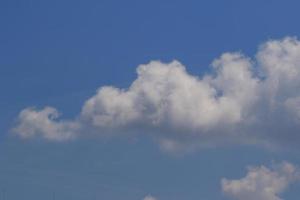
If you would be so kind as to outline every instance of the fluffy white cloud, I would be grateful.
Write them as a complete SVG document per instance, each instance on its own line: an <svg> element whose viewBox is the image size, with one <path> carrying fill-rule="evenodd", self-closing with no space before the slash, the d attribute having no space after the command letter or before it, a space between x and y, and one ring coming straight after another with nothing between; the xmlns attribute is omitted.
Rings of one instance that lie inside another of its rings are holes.
<svg viewBox="0 0 300 200"><path fill-rule="evenodd" d="M96 95L89 99L82 108L82 115L83 119L90 122L94 127L120 127L133 126L164 127L175 130L181 130L191 132L196 132L201 134L216 127L219 123L226 124L235 124L242 120L242 114L249 101L244 96L247 89L251 90L255 87L256 81L251 79L251 74L248 61L238 54L224 54L221 59L215 62L217 67L222 68L218 70L218 74L216 78L212 77L205 77L205 79L201 80L194 76L188 74L184 66L176 61L166 64L157 61L153 61L146 65L142 65L137 68L138 77L127 90L122 90L112 87L104 87L100 88ZM220 96L217 95L218 90L224 93ZM229 61L232 65L228 64Z"/></svg>
<svg viewBox="0 0 300 200"><path fill-rule="evenodd" d="M21 112L15 130L21 137L31 137L36 135L55 140L62 140L71 138L83 131L96 133L100 135L115 134L122 134L130 132L152 134L158 139L163 148L171 150L202 145L215 145L221 143L250 143L268 145L272 145L280 143L297 141L300 137L297 131L300 127L300 42L294 38L288 37L281 40L273 40L261 45L256 56L253 60L239 53L225 53L219 58L212 62L212 73L199 77L189 74L181 63L177 61L166 63L155 61L137 67L137 78L128 89L122 89L111 86L105 86L100 88L97 93L85 102L79 115L74 121L62 121L57 119L57 110L48 107L42 110L26 109Z"/></svg>
<svg viewBox="0 0 300 200"><path fill-rule="evenodd" d="M293 165L287 162L282 163L274 166L271 169L264 166L256 167L250 167L246 176L243 178L235 180L222 179L221 183L222 189L224 194L233 199L238 200L283 200L278 195L285 191L289 185L300 178L299 169Z"/></svg>

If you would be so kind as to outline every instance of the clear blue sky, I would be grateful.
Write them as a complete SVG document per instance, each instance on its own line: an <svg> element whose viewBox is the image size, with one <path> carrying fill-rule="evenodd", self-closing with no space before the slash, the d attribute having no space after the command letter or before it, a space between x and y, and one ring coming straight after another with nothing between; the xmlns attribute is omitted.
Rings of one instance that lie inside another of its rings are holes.
<svg viewBox="0 0 300 200"><path fill-rule="evenodd" d="M161 151L154 142L143 137L138 138L138 143L133 139L94 140L86 139L64 142L55 142L40 140L23 140L10 136L9 130L13 127L19 111L29 106L43 107L49 105L55 107L62 112L64 118L73 118L78 114L84 101L94 94L99 87L109 84L126 89L136 77L135 69L138 65L154 60L169 62L176 59L185 65L189 73L200 76L211 69L207 68L213 60L225 52L240 51L249 56L254 57L258 47L261 43L270 39L279 39L286 36L299 36L300 1L254 0L250 1L238 0L219 1L215 0L187 1L163 1L159 0L145 1L88 0L84 1L74 0L0 0L0 86L1 90L0 107L0 200L5 196L7 200L22 199L52 199L55 192L55 199L75 199L140 200L149 193L161 200L212 200L225 199L221 192L220 181L221 177L238 178L243 176L248 165L267 165L274 161L287 160L295 164L300 164L299 152L273 152L251 147L224 147L202 150L182 156L173 156ZM300 184L294 184L282 196L289 200L296 200L300 195L299 190Z"/></svg>

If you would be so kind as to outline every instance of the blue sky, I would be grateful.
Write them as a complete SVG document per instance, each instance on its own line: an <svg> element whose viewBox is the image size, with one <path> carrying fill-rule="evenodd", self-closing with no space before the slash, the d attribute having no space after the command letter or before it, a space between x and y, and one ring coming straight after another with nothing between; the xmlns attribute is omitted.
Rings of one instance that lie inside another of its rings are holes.
<svg viewBox="0 0 300 200"><path fill-rule="evenodd" d="M126 1L104 0L98 1L58 0L48 1L24 0L1 0L0 5L0 82L1 92L0 108L0 193L8 199L53 199L54 194L56 199L96 199L127 200L142 199L149 194L160 200L202 199L213 200L231 198L223 194L220 182L221 178L240 179L246 175L248 166L270 166L274 162L287 161L300 166L299 149L285 150L292 143L299 144L298 137L291 134L281 135L271 128L276 136L275 141L290 138L295 138L291 143L289 139L280 150L271 150L257 145L214 145L210 148L201 148L191 152L178 155L162 150L151 136L139 134L108 138L98 137L81 137L77 139L57 142L41 138L24 139L12 134L10 130L16 126L19 112L28 107L42 109L46 106L51 106L63 113L62 118L68 120L76 118L80 112L85 101L95 95L97 89L105 85L112 85L119 88L128 88L137 77L136 68L141 64L146 64L153 60L159 60L163 63L168 63L175 59L181 62L186 68L187 73L200 77L211 72L210 64L225 52L240 52L254 60L260 45L272 39L280 40L287 36L299 36L300 30L298 24L300 3L296 1L255 0L251 1L230 0L226 1L207 0L199 1ZM285 199L292 200L299 196L299 183L295 183L279 195ZM292 124L280 128L290 127L284 132L295 132L299 126ZM269 143L273 143L273 137L265 135ZM85 129L83 133L88 135L89 129ZM299 95L292 91L292 96ZM166 131L160 128L158 132Z"/></svg>

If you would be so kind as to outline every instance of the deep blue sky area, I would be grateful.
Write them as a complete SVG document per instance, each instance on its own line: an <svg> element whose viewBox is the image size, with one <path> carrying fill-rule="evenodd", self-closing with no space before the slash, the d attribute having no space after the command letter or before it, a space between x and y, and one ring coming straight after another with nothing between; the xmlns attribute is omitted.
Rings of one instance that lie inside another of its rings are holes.
<svg viewBox="0 0 300 200"><path fill-rule="evenodd" d="M222 195L220 187L220 178L225 177L235 178L243 176L247 165L267 164L274 160L288 160L300 165L299 153L278 153L243 147L228 147L204 150L184 156L172 156L160 151L157 145L147 139L140 138L138 142L124 140L102 141L79 140L63 143L53 143L45 141L28 141L11 137L9 132L20 110L29 106L43 107L48 105L58 108L66 118L75 117L79 112L84 101L103 85L112 85L125 88L136 78L136 67L152 60L171 61L175 59L183 63L189 73L200 76L209 70L210 63L224 52L240 51L253 58L258 47L262 42L287 36L299 36L300 1L284 0L201 0L173 1L155 0L150 1L136 0L117 1L113 0L48 0L0 0L0 141L0 199L12 200L16 199L75 199L140 200L149 193L161 200L212 200L225 199ZM298 184L287 192L285 196L288 200L295 200L300 196Z"/></svg>

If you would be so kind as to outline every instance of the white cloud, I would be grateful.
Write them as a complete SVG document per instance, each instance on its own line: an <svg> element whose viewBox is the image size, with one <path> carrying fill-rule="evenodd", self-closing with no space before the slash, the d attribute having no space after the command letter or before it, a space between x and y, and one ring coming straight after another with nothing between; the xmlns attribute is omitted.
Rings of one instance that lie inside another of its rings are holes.
<svg viewBox="0 0 300 200"><path fill-rule="evenodd" d="M130 132L151 134L157 139L164 149L171 150L187 147L216 145L222 143L245 143L269 145L276 145L280 143L297 141L300 137L297 131L300 127L300 42L294 38L288 37L281 40L271 40L260 46L256 58L252 60L240 53L225 53L219 58L212 62L212 73L199 77L189 74L181 63L177 61L166 63L155 61L137 67L137 78L128 89L122 89L111 86L105 86L100 88L97 93L85 102L79 115L76 120L62 121L56 118L56 110L48 107L42 110L26 109L21 112L15 130L21 137L31 137L36 135L55 140L62 140L71 138L83 131L96 133L100 135L115 134L124 134Z"/></svg>
<svg viewBox="0 0 300 200"><path fill-rule="evenodd" d="M33 108L29 108L25 109L19 114L18 121L18 126L12 130L17 133L24 138L28 138L33 137L39 135L47 139L60 141L69 139L73 138L76 134L76 132L79 128L79 124L75 122L61 121L55 121L59 116L58 112L55 108L47 107L41 110L37 110Z"/></svg>
<svg viewBox="0 0 300 200"><path fill-rule="evenodd" d="M289 185L300 178L299 169L293 165L287 162L284 162L280 164L273 166L271 169L264 166L256 167L250 167L246 176L243 178L235 180L222 179L221 183L222 189L224 194L233 199L238 200L283 200L278 196L286 190Z"/></svg>
<svg viewBox="0 0 300 200"><path fill-rule="evenodd" d="M109 87L104 87L100 88L96 95L89 99L83 107L82 113L82 117L96 127L105 127L109 126L118 127L134 125L134 126L141 125L152 127L165 127L176 130L181 129L189 132L194 131L202 133L210 129L214 129L219 122L226 124L232 124L240 122L243 108L247 101L242 96L246 86L254 87L255 81L251 79L251 73L248 70L248 62L241 55L235 54L229 54L223 56L219 62L223 62L223 59L228 61L239 67L235 67L230 65L226 65L221 69L217 78L206 77L206 80L201 80L194 76L188 74L183 65L176 61L166 64L160 62L154 61L146 65L139 66L137 70L138 77L132 84L128 90L121 90L117 88ZM220 89L224 93L221 98L216 97L217 93L216 89ZM247 78L252 80L242 82L240 82ZM240 73L238 78L234 73ZM227 83L221 85L222 81ZM218 85L215 88L212 84Z"/></svg>
<svg viewBox="0 0 300 200"><path fill-rule="evenodd" d="M142 199L145 200L156 200L158 199L150 195L147 195L147 196Z"/></svg>

